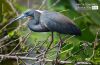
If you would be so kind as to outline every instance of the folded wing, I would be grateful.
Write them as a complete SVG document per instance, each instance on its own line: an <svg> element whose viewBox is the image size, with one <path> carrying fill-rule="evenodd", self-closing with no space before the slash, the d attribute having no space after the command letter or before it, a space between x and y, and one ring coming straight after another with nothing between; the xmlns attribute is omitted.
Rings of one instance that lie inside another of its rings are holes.
<svg viewBox="0 0 100 65"><path fill-rule="evenodd" d="M77 35L81 35L81 31L80 30L70 19L63 15L57 12L52 12L44 11L41 15L40 19L41 23L51 31L60 32L58 33L66 34Z"/></svg>

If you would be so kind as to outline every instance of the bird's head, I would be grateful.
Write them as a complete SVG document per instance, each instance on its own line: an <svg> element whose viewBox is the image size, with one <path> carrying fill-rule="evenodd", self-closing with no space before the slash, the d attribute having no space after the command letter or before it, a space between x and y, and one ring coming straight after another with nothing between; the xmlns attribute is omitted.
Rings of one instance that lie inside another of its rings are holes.
<svg viewBox="0 0 100 65"><path fill-rule="evenodd" d="M26 11L16 18L15 17L14 21L21 19L23 19L29 17L33 17L34 19L34 11L36 10L28 10Z"/></svg>
<svg viewBox="0 0 100 65"><path fill-rule="evenodd" d="M27 10L19 16L14 19L13 21L18 21L16 20L27 18L27 17L30 18L34 18L35 17L34 14L35 13L39 12L40 13L44 12L39 10L34 10L28 9L30 10Z"/></svg>

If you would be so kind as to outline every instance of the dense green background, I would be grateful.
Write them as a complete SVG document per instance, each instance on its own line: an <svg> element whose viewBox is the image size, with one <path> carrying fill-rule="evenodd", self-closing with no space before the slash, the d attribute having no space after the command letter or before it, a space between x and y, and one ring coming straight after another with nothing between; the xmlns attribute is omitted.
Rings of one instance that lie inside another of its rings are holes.
<svg viewBox="0 0 100 65"><path fill-rule="evenodd" d="M74 62L79 61L87 61L91 62L95 64L100 64L100 31L100 1L98 0L79 0L79 4L85 4L86 7L86 4L90 4L95 3L99 6L99 10L88 10L81 12L78 11L73 8L70 1L72 0L62 0L54 6L51 6L57 1L55 0L47 0L45 4L40 8L42 10L56 11L61 13L65 15L74 21L78 27L82 30L82 36L77 36L79 37L73 36L75 37L69 38L72 36L68 35L66 39L68 39L63 46L61 50L61 52L60 56L61 60L65 60L67 58L71 55L74 55L67 59ZM25 36L29 31L28 27L27 26L23 26L16 32L14 32L19 25L20 23L17 22L13 23L5 28L3 30L2 28L8 23L9 23L12 18L14 18L26 10L30 8L34 9L38 9L43 1L44 0L7 0L1 0L0 3L0 29L1 27L0 34L0 39L1 39L8 35L10 37L5 41L4 39L3 44L0 44L1 45L6 44L11 41L16 39L22 36ZM51 32L47 33L32 32L28 39L27 38L26 44L23 44L18 47L22 49L22 51L26 51L30 48L38 43L39 41L42 42L48 38L49 35L50 37L50 33ZM12 42L15 44L11 44L8 46L3 48L3 54L9 53L16 45L19 41L15 41L17 42ZM48 53L48 58L50 59L54 59L55 57L54 50L50 52L52 53ZM54 33L54 45L59 41L57 33ZM83 43L86 43L87 45L85 49L80 51L79 50L84 47ZM20 20L21 24L26 22L28 20ZM51 40L47 40L46 44L43 46L48 45L49 41ZM66 35L62 35L63 38ZM94 44L96 45L94 49ZM79 52L75 54L74 54L75 52ZM1 64L3 65L3 61ZM8 2L9 1L11 2ZM31 4L28 4L29 3Z"/></svg>

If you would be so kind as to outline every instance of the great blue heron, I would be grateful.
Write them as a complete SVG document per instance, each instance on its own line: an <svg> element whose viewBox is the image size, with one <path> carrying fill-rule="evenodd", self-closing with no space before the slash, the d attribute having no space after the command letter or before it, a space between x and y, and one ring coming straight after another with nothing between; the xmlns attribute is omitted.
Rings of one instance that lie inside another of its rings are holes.
<svg viewBox="0 0 100 65"><path fill-rule="evenodd" d="M53 12L45 10L44 11L38 10L29 10L25 12L21 15L13 20L13 21L17 21L16 20L28 17L31 17L28 24L29 29L35 32L56 32L63 34L77 35L81 35L81 32L79 28L74 24L72 20L71 20L67 17L63 15L58 12ZM52 34L52 39L53 37L53 33ZM52 41L53 43L53 40Z"/></svg>

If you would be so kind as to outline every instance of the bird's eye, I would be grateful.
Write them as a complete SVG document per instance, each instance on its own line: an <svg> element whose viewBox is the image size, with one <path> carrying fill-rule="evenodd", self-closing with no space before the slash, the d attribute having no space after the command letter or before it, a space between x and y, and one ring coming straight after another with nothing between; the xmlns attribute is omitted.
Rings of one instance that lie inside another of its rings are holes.
<svg viewBox="0 0 100 65"><path fill-rule="evenodd" d="M29 15L29 12L26 12L23 14L28 15Z"/></svg>
<svg viewBox="0 0 100 65"><path fill-rule="evenodd" d="M30 16L32 16L33 12L26 12L25 15Z"/></svg>

